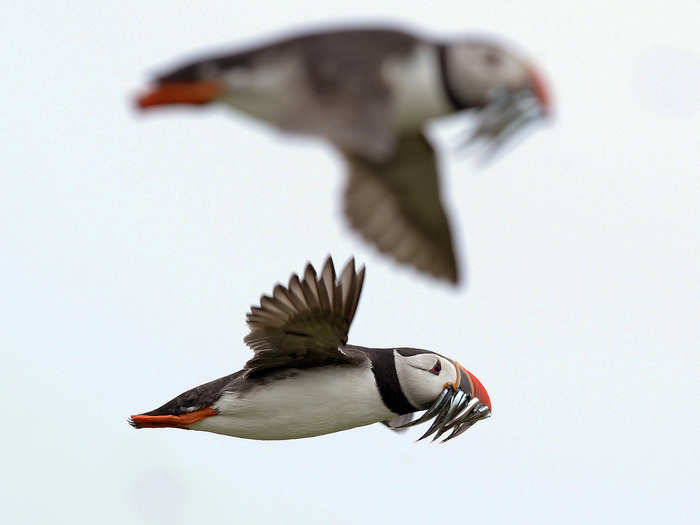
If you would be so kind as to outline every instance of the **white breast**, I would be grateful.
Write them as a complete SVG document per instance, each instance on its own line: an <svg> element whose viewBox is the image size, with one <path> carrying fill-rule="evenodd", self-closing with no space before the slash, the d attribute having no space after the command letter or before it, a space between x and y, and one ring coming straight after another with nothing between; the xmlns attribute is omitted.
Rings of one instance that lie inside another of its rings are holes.
<svg viewBox="0 0 700 525"><path fill-rule="evenodd" d="M416 47L415 51L406 57L387 60L382 69L382 74L392 90L394 106L395 124L399 130L407 130L420 129L427 119L438 117L451 113L453 110L444 92L441 77L436 47L428 44L421 44Z"/></svg>
<svg viewBox="0 0 700 525"><path fill-rule="evenodd" d="M294 439L324 434L375 423L396 416L382 402L372 371L368 367L334 366L300 370L290 377L270 382L243 393L227 393L213 406L219 411L219 415L207 418L193 424L188 428L253 439Z"/></svg>

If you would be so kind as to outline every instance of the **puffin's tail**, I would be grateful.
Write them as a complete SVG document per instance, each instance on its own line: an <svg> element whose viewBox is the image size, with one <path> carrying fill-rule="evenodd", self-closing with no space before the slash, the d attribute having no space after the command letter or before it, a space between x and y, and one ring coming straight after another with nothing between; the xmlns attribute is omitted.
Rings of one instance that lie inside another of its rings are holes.
<svg viewBox="0 0 700 525"><path fill-rule="evenodd" d="M129 416L128 422L131 426L138 429L143 428L164 428L168 427L181 428L185 428L189 425L208 417L216 415L217 411L214 408L209 407L179 415L149 415L148 413Z"/></svg>
<svg viewBox="0 0 700 525"><path fill-rule="evenodd" d="M213 101L224 93L225 87L222 83L211 80L201 80L203 81L158 83L146 92L137 97L136 104L140 109L150 108L156 106L177 104L196 105L202 105Z"/></svg>
<svg viewBox="0 0 700 525"><path fill-rule="evenodd" d="M243 370L214 380L191 389L183 393L156 409L148 412L130 416L128 420L129 424L135 428L161 428L165 427L184 428L207 417L217 415L218 411L213 406L220 397L225 386L244 374Z"/></svg>

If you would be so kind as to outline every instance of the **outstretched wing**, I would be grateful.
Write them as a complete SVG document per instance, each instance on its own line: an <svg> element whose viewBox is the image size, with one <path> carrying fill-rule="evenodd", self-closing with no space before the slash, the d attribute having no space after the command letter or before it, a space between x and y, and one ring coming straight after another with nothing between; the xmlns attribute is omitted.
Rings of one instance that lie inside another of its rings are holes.
<svg viewBox="0 0 700 525"><path fill-rule="evenodd" d="M436 158L432 147L422 133L400 137L395 157L384 163L377 163L346 152L345 156L350 169L345 195L345 213L352 227L380 250L400 262L410 264L419 270L454 283L458 282L458 269L448 219L441 203Z"/></svg>
<svg viewBox="0 0 700 525"><path fill-rule="evenodd" d="M251 332L243 339L256 353L245 365L246 374L250 376L273 369L286 368L304 368L354 362L356 358L353 354L342 351L339 347L347 342L347 335L355 313L361 292L364 278L364 265L357 273L353 259L349 260L337 280L332 258L328 257L318 277L311 263L307 265L302 279L293 273L286 288L279 284L274 289L272 296L262 296L259 307L253 306L247 316L247 322Z"/></svg>

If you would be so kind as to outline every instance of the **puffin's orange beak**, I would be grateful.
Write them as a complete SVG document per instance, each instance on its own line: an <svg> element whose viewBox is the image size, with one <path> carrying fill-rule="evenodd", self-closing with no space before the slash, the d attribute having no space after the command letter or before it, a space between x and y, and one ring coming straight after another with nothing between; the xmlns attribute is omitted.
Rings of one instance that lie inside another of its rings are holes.
<svg viewBox="0 0 700 525"><path fill-rule="evenodd" d="M138 107L143 109L155 106L177 104L201 105L211 102L223 94L225 90L224 86L221 82L215 81L201 81L197 82L176 82L159 84L155 86L149 91L138 97L136 101Z"/></svg>
<svg viewBox="0 0 700 525"><path fill-rule="evenodd" d="M492 405L488 393L482 383L472 374L460 364L458 364L461 371L465 376L469 385L464 384L463 379L460 383L459 387L467 392L473 397L477 397L482 403L488 407L489 411L492 411ZM470 392L467 391L468 388Z"/></svg>
<svg viewBox="0 0 700 525"><path fill-rule="evenodd" d="M543 112L546 115L550 114L552 110L552 102L550 93L544 78L536 69L531 67L529 70L530 81L535 95L539 102Z"/></svg>
<svg viewBox="0 0 700 525"><path fill-rule="evenodd" d="M129 423L135 428L162 428L166 427L183 428L187 428L187 425L194 423L208 417L217 415L217 411L214 408L208 407L206 408L179 415L156 415L140 414L130 416Z"/></svg>

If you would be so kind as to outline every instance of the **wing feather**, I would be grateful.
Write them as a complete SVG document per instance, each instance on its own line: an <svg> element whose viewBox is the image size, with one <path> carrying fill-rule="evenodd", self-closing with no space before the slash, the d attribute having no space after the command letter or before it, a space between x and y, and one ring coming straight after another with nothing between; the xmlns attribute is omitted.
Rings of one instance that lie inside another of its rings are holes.
<svg viewBox="0 0 700 525"><path fill-rule="evenodd" d="M436 160L432 145L420 134L403 136L399 141L395 156L387 162L374 162L347 152L345 156L349 166L349 175L345 195L345 213L352 227L382 252L388 254L398 261L411 265L419 270L454 283L458 281L457 265L449 223L441 201Z"/></svg>
<svg viewBox="0 0 700 525"><path fill-rule="evenodd" d="M303 368L352 362L358 358L353 353L343 352L339 348L347 342L347 335L355 313L361 292L364 278L364 267L356 272L354 259L350 259L337 279L332 258L328 257L319 276L310 264L305 267L303 281L295 274L290 278L288 287L276 285L271 296L263 295L260 300L260 306L252 306L247 316L250 331L244 340L256 354L245 365L246 375L253 375L279 368Z"/></svg>

